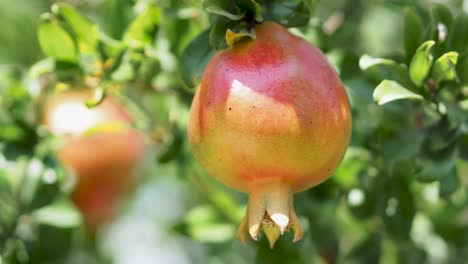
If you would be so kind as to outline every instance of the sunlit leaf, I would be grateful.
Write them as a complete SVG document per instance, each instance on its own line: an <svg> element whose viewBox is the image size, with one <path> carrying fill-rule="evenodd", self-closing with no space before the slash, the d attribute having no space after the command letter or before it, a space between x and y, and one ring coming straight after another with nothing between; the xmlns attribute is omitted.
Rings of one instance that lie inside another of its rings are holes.
<svg viewBox="0 0 468 264"><path fill-rule="evenodd" d="M215 243L220 243L225 242L230 240L234 237L236 229L235 229L234 225L227 223L204 223L190 226L188 230L191 237L196 240L204 242Z"/></svg>
<svg viewBox="0 0 468 264"><path fill-rule="evenodd" d="M405 65L397 62L393 60L381 58L374 58L367 55L363 55L359 61L359 65L362 70L367 72L371 74L375 74L378 78L382 79L386 79L393 80L399 83L408 88L412 86L413 84L409 76L408 67Z"/></svg>
<svg viewBox="0 0 468 264"><path fill-rule="evenodd" d="M45 54L57 60L73 62L77 62L77 52L75 44L72 39L70 35L61 27L57 20L53 19L50 15L46 14L41 19L38 30L38 36L41 47Z"/></svg>
<svg viewBox="0 0 468 264"><path fill-rule="evenodd" d="M409 99L422 100L423 98L422 96L414 93L405 88L395 81L385 80L378 85L374 91L373 95L374 101L381 105L385 104L392 101L403 99Z"/></svg>
<svg viewBox="0 0 468 264"><path fill-rule="evenodd" d="M423 43L416 51L410 63L409 72L411 80L418 86L422 86L425 80L428 75L432 65L433 59L431 52L432 47L435 45L435 41L430 40Z"/></svg>
<svg viewBox="0 0 468 264"><path fill-rule="evenodd" d="M55 65L54 60L50 58L47 58L37 62L30 67L29 72L29 76L33 79L37 78L44 74L51 73L55 70Z"/></svg>
<svg viewBox="0 0 468 264"><path fill-rule="evenodd" d="M130 25L124 35L124 40L127 45L133 48L142 48L151 43L157 28L157 24L161 21L161 9L158 7L152 5L148 5L145 9Z"/></svg>
<svg viewBox="0 0 468 264"><path fill-rule="evenodd" d="M66 228L75 227L81 224L82 218L81 220L81 215L74 206L66 202L62 202L53 204L35 211L32 216L40 223L58 227L62 228Z"/></svg>
<svg viewBox="0 0 468 264"><path fill-rule="evenodd" d="M379 65L390 65L388 66L399 65L394 61L389 59L379 58L375 58L371 57L368 55L364 55L360 58L359 62L359 66L361 69L362 70L366 70L371 67Z"/></svg>
<svg viewBox="0 0 468 264"><path fill-rule="evenodd" d="M93 98L86 101L85 103L88 108L92 108L95 107L101 103L105 99L106 95L106 94L105 90L103 86L100 86L94 90Z"/></svg>
<svg viewBox="0 0 468 264"><path fill-rule="evenodd" d="M58 17L63 18L66 23L71 27L75 34L78 40L78 45L80 52L87 53L94 52L97 46L99 35L97 25L92 23L87 19L79 13L70 5L66 3L57 3L52 6L52 10Z"/></svg>
<svg viewBox="0 0 468 264"><path fill-rule="evenodd" d="M456 52L449 52L444 54L435 61L432 70L432 75L436 80L441 81L447 81L456 80L457 78L456 66L458 59L458 53Z"/></svg>
<svg viewBox="0 0 468 264"><path fill-rule="evenodd" d="M354 147L349 147L340 165L335 172L335 179L340 185L345 186L349 188L355 186L358 180L358 173L367 168L371 159L370 153L365 149Z"/></svg>
<svg viewBox="0 0 468 264"><path fill-rule="evenodd" d="M133 79L135 75L135 70L133 64L131 60L131 52L127 52L122 54L122 56L119 56L118 59L112 66L108 71L111 72L111 76L110 76L113 81L122 82L129 81Z"/></svg>

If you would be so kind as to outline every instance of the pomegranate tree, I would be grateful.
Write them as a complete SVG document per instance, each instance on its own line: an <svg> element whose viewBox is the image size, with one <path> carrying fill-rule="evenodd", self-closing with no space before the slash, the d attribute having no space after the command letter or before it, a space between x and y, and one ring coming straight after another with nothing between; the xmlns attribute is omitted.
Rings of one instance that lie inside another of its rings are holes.
<svg viewBox="0 0 468 264"><path fill-rule="evenodd" d="M210 175L230 187L249 194L247 212L238 230L238 238L245 242L247 231L254 240L258 239L260 231L264 231L272 248L280 235L290 228L294 229L294 242L302 238L302 230L293 207L293 193L303 191L324 181L331 175L341 161L349 142L351 130L351 117L347 94L334 69L321 51L304 40L292 34L285 28L273 22L266 22L255 26L256 38L243 38L218 53L210 60L205 69L191 107L188 136L195 156Z"/></svg>
<svg viewBox="0 0 468 264"><path fill-rule="evenodd" d="M45 117L45 124L51 132L64 137L64 143L58 152L59 159L77 174L77 182L73 194L73 199L78 208L82 211L87 225L92 232L103 223L111 219L120 198L131 188L135 180L134 170L144 151L143 135L130 128L132 118L114 98L108 97L99 105L88 110L84 102L92 97L86 92L68 92L59 93L51 99L46 106Z"/></svg>

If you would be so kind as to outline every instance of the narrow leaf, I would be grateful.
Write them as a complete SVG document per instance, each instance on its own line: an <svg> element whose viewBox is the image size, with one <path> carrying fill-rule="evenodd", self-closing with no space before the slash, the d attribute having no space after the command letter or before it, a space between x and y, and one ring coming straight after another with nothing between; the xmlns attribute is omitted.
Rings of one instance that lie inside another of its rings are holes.
<svg viewBox="0 0 468 264"><path fill-rule="evenodd" d="M414 93L405 88L398 83L394 81L388 80L384 80L378 85L374 91L373 96L374 100L380 105L393 101L403 99L411 99L422 100L423 98L422 96Z"/></svg>

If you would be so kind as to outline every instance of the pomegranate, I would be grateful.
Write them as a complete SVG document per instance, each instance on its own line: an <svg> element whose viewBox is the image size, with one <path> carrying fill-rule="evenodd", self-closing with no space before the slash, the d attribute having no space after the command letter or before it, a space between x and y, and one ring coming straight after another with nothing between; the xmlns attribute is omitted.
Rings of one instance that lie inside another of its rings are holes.
<svg viewBox="0 0 468 264"><path fill-rule="evenodd" d="M294 242L302 238L302 230L293 207L293 193L302 191L320 183L329 177L340 163L349 142L351 130L351 113L346 92L334 69L320 50L290 32L285 28L273 22L266 22L256 26L256 39L242 39L228 48L217 53L206 66L191 106L188 135L194 155L210 175L230 187L249 194L247 212L238 229L238 238L245 242L247 231L254 240L258 239L260 231L264 231L272 248L280 235L290 228L294 229Z"/></svg>
<svg viewBox="0 0 468 264"><path fill-rule="evenodd" d="M102 224L112 218L119 200L124 194L130 190L135 180L134 170L144 151L144 145L143 135L129 128L133 119L116 100L108 96L101 104L94 108L88 109L84 104L86 100L91 98L91 95L85 92L64 92L53 97L46 106L45 117L45 124L52 133L65 137L65 142L58 152L59 158L64 165L72 169L77 175L77 182L73 194L73 201L82 212L86 223L90 230L94 231Z"/></svg>

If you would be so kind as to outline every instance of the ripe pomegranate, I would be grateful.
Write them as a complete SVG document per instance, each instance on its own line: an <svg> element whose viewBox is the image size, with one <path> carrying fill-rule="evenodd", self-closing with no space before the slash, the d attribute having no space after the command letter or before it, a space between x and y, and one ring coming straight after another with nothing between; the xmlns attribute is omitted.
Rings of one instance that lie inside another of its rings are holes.
<svg viewBox="0 0 468 264"><path fill-rule="evenodd" d="M90 230L94 231L102 224L112 218L119 200L124 194L130 190L135 180L134 170L144 151L145 147L143 135L130 128L132 118L116 100L108 96L101 104L94 108L88 109L84 104L86 100L91 98L91 95L85 92L64 92L55 96L47 103L45 113L45 124L52 133L65 137L65 142L58 152L59 158L64 165L72 169L77 175L77 183L72 196L75 203L82 212L86 223Z"/></svg>
<svg viewBox="0 0 468 264"><path fill-rule="evenodd" d="M258 239L259 231L263 229L272 248L280 235L290 228L294 228L294 242L302 238L302 230L293 207L293 193L305 190L320 183L329 177L341 161L349 142L351 130L351 116L347 95L335 71L321 51L274 22L266 22L255 27L256 39L244 39L217 53L207 64L191 106L188 136L195 156L210 175L230 187L249 194L247 212L238 230L238 238L244 242L247 229L254 241Z"/></svg>

